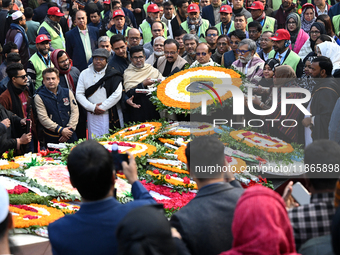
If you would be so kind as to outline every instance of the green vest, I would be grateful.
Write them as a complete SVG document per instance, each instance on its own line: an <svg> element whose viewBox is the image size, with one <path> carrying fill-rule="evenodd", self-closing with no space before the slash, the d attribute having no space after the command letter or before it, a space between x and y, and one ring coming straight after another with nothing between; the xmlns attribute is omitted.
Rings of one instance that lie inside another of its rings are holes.
<svg viewBox="0 0 340 255"><path fill-rule="evenodd" d="M202 24L199 29L197 36L198 36L201 42L206 42L205 37L205 33L209 26L210 25L208 20L204 19L202 19ZM181 24L181 28L187 32L189 34L190 32L187 21L186 21L182 23Z"/></svg>
<svg viewBox="0 0 340 255"><path fill-rule="evenodd" d="M144 21L140 26L141 31L142 29L143 43L144 44L151 42L153 36L151 30L151 25L146 21ZM163 35L166 40L167 38L167 27L165 23L163 22L162 22L164 26L164 35Z"/></svg>
<svg viewBox="0 0 340 255"><path fill-rule="evenodd" d="M340 27L339 29L340 25L340 15L335 15L337 16L333 16L332 21L332 22L334 26L334 29L335 35L339 36L337 35L339 35Z"/></svg>
<svg viewBox="0 0 340 255"><path fill-rule="evenodd" d="M100 16L101 14L101 19L104 19L104 11L105 10L101 11Z"/></svg>
<svg viewBox="0 0 340 255"><path fill-rule="evenodd" d="M301 59L296 53L291 50L289 54L286 58L282 65L286 65L284 64L291 66L296 73L296 71L297 67ZM269 53L268 58L275 58L275 51L273 50Z"/></svg>
<svg viewBox="0 0 340 255"><path fill-rule="evenodd" d="M274 32L275 26L275 22L276 20L274 18L266 16L265 18L265 22L262 28L262 33L268 31L270 31L274 33L275 31ZM253 19L252 18L248 18L247 21L248 24L253 21ZM247 32L248 30L248 25L247 26Z"/></svg>
<svg viewBox="0 0 340 255"><path fill-rule="evenodd" d="M37 31L38 35L41 28L42 27L44 27L50 35L51 42L51 46L55 49L61 49L65 51L66 47L65 46L65 40L63 35L62 30L59 24L58 24L60 31L60 35L57 34L53 28L52 28L44 21L40 26Z"/></svg>
<svg viewBox="0 0 340 255"><path fill-rule="evenodd" d="M37 54L36 52L29 60L31 61L35 69L36 75L35 85L35 89L38 89L42 84L43 77L42 76L42 72L47 68L45 64ZM53 63L51 61L50 66L50 67L54 67Z"/></svg>
<svg viewBox="0 0 340 255"><path fill-rule="evenodd" d="M220 36L222 33L223 35L222 30L222 22L221 22L216 25L215 26L218 30L218 35ZM234 21L231 21L231 24L228 31L227 30L227 35L235 30L234 23Z"/></svg>
<svg viewBox="0 0 340 255"><path fill-rule="evenodd" d="M143 8L145 12L146 15L147 13L147 9L148 7L151 3L150 2L145 4L144 3Z"/></svg>
<svg viewBox="0 0 340 255"><path fill-rule="evenodd" d="M106 33L106 35L110 38L114 35L115 35L117 34L110 31L112 30L108 30ZM126 31L125 29L124 37L127 37L127 33L131 28L132 27L127 27Z"/></svg>
<svg viewBox="0 0 340 255"><path fill-rule="evenodd" d="M279 9L282 3L282 0L272 0L272 2L273 8L272 6L273 10L274 11L275 11ZM292 0L294 1L292 2L296 4L297 1L296 0Z"/></svg>

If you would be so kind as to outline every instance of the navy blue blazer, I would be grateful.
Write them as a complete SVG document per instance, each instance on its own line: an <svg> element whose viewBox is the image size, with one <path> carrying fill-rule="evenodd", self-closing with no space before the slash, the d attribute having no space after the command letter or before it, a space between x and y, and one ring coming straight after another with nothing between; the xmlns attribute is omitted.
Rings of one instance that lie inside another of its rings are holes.
<svg viewBox="0 0 340 255"><path fill-rule="evenodd" d="M83 46L78 27L76 27L69 31L65 34L66 46L66 50L69 56L72 60L73 62L73 66L74 66L79 69L80 72L87 68L88 67L86 59L85 51ZM89 33L91 45L91 50L94 51L97 47L99 35L99 30L95 27L87 26L88 31Z"/></svg>
<svg viewBox="0 0 340 255"><path fill-rule="evenodd" d="M223 55L224 61L224 67L230 67L234 61L236 61L235 55L234 54L232 50L230 51L229 51L223 54L225 55Z"/></svg>
<svg viewBox="0 0 340 255"><path fill-rule="evenodd" d="M216 25L215 22L214 14L212 5L211 4L207 6L202 9L202 18L205 19L209 20L211 26L215 26ZM224 3L223 5L225 5Z"/></svg>
<svg viewBox="0 0 340 255"><path fill-rule="evenodd" d="M118 250L118 244L116 238L116 229L120 221L133 209L144 205L156 203L149 193L138 180L132 186L132 194L135 200L126 204L120 204L115 198L109 198L94 202L83 203L79 211L72 215L67 215L48 226L49 239L52 246L52 251L54 255L61 255L70 254L75 255L94 254L98 255L117 254Z"/></svg>

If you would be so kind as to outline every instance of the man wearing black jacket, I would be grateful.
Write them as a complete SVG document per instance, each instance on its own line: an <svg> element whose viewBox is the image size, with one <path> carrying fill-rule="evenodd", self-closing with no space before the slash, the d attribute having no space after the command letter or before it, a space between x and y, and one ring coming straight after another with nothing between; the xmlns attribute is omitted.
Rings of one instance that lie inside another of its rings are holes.
<svg viewBox="0 0 340 255"><path fill-rule="evenodd" d="M112 48L115 53L111 59L108 66L112 66L122 74L124 73L130 63L127 52L127 43L124 36L122 35L115 35L111 37L110 41Z"/></svg>
<svg viewBox="0 0 340 255"><path fill-rule="evenodd" d="M185 22L188 16L187 9L189 5L188 0L179 0L177 4L177 15L173 18L171 22L172 34L180 28L181 23Z"/></svg>

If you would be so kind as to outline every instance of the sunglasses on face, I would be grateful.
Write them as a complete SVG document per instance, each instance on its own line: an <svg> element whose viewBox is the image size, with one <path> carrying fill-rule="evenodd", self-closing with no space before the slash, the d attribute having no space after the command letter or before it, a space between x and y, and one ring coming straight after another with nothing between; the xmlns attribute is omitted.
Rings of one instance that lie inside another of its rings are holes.
<svg viewBox="0 0 340 255"><path fill-rule="evenodd" d="M203 53L197 52L196 51L196 56L202 56L200 55L205 56L208 54L205 52L201 52Z"/></svg>
<svg viewBox="0 0 340 255"><path fill-rule="evenodd" d="M251 50L241 50L237 49L236 52L237 54L242 55L243 55L250 51Z"/></svg>
<svg viewBox="0 0 340 255"><path fill-rule="evenodd" d="M20 76L15 76L16 78L20 78L24 80L27 76L27 74Z"/></svg>

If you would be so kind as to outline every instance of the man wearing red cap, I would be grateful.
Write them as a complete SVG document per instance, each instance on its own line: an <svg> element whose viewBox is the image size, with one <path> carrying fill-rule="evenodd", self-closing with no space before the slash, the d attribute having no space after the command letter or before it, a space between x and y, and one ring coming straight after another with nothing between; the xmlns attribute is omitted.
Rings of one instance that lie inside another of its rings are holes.
<svg viewBox="0 0 340 255"><path fill-rule="evenodd" d="M40 35L45 34L51 41L51 50L58 49L66 50L65 49L66 47L62 29L59 23L60 23L61 17L65 15L62 13L58 7L52 7L48 9L47 15L44 20L44 21L40 26L37 31L39 36Z"/></svg>
<svg viewBox="0 0 340 255"><path fill-rule="evenodd" d="M249 23L253 21L257 21L261 24L262 28L262 32L268 31L275 32L277 29L277 21L273 18L266 16L265 12L264 11L264 6L262 2L258 1L254 1L250 7L248 7L248 10L250 10L252 17L250 18L248 18L247 22Z"/></svg>
<svg viewBox="0 0 340 255"><path fill-rule="evenodd" d="M289 49L289 46L291 42L290 39L290 35L287 29L278 29L273 37L269 38L273 41L273 47L274 49L269 53L268 58L274 58L279 60L281 65L285 64L291 66L296 73L296 75L299 79L301 77L303 70L303 62L302 62L300 57L294 52Z"/></svg>
<svg viewBox="0 0 340 255"><path fill-rule="evenodd" d="M163 0L152 0L154 1L149 1L149 2L143 5L144 12L146 13L148 12L147 8L152 4L154 4L159 5L163 3Z"/></svg>
<svg viewBox="0 0 340 255"><path fill-rule="evenodd" d="M147 8L147 16L148 16L144 22L140 25L139 30L142 35L143 39L143 44L145 44L151 42L152 38L151 26L154 21L160 21L160 10L157 4L150 4ZM164 34L165 40L167 37L167 29L166 24L163 23L164 30Z"/></svg>
<svg viewBox="0 0 340 255"><path fill-rule="evenodd" d="M49 52L50 48L49 44L51 40L44 34L43 34L36 37L36 47L38 51L30 58L27 67L27 73L35 85L36 90L37 89L42 85L42 81L43 79L42 74L43 70L44 70L49 67L54 67L53 63L51 61Z"/></svg>
<svg viewBox="0 0 340 255"><path fill-rule="evenodd" d="M232 8L228 5L222 5L220 9L220 18L221 22L215 25L219 32L219 35L223 35L221 34L227 35L231 32L235 30L234 23L235 22L231 21L232 13Z"/></svg>
<svg viewBox="0 0 340 255"><path fill-rule="evenodd" d="M110 38L114 35L118 34L122 34L125 38L127 35L127 31L132 28L130 27L128 27L125 21L125 15L123 10L120 9L118 10L113 11L113 15L111 21L108 23L107 28L110 30L106 31L106 35L110 37Z"/></svg>
<svg viewBox="0 0 340 255"><path fill-rule="evenodd" d="M221 6L223 6L222 1L223 0L211 0L211 4L203 8L202 9L202 18L207 19L210 23L210 25L214 26L221 21L220 18L220 14L219 16ZM231 10L231 7L230 8Z"/></svg>
<svg viewBox="0 0 340 255"><path fill-rule="evenodd" d="M207 29L208 29L210 25L208 20L204 19L200 16L200 11L199 6L195 3L193 3L188 6L188 17L186 21L181 24L181 28L187 32L188 33L194 34L198 36L201 42L206 42L205 37L205 33Z"/></svg>
<svg viewBox="0 0 340 255"><path fill-rule="evenodd" d="M117 10L118 9L122 9L124 12L126 18L126 22L128 26L132 26L136 28L138 27L133 12L126 8L121 6L121 1L119 0L114 0L113 2L112 0L112 5L113 11ZM104 11L101 13L102 17L102 26L104 26L104 27L109 23L112 18L113 15L111 11L111 4L110 6L111 1L109 0L105 0L103 1L103 5ZM119 4L119 8L114 8L115 4L116 6L118 2Z"/></svg>

